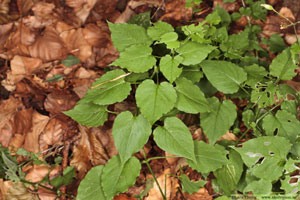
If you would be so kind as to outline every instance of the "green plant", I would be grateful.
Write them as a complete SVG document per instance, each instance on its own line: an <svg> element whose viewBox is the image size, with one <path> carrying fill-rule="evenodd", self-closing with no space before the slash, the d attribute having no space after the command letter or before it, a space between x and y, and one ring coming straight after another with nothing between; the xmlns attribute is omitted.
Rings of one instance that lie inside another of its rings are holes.
<svg viewBox="0 0 300 200"><path fill-rule="evenodd" d="M97 166L91 169L79 186L77 199L112 199L116 194L124 192L133 185L140 172L141 164L146 164L151 172L149 161L156 158L146 158L142 162L132 155L144 147L151 133L158 147L167 152L187 159L189 166L203 175L213 172L215 176L214 184L220 193L228 196L238 191L245 194L250 191L255 195L283 193L287 195L294 195L300 191L300 186L290 182L291 179L299 179L293 174L298 168L300 153L299 127L300 123L297 117L297 108L300 103L300 94L281 81L290 80L296 75L295 70L298 66L298 59L296 55L299 51L297 46L274 49L280 54L268 65L268 52L259 45L261 39L257 37L261 27L251 24L238 34L227 34L232 17L220 6L202 22L180 27L175 30L170 24L159 21L146 28L135 24L109 24L113 43L121 56L110 65L119 67L122 69L113 69L96 80L86 94L73 109L64 113L85 126L101 126L107 119L108 113L117 114L113 127L113 137L119 154L111 158L106 165ZM194 141L188 127L178 118L174 116L179 113L191 114L196 117L207 138L207 141ZM109 105L126 100L129 95L134 95L137 107L134 113L127 111L120 113L108 110ZM263 1L254 2L249 0L245 2L250 5L250 9L246 8L240 10L240 14L260 19L267 15L260 5ZM233 131L239 139L233 142L218 141L229 130ZM183 183L184 190L188 192L196 191L192 185L190 189L184 175L179 178ZM272 38L263 42L276 46ZM233 102L248 102L245 106ZM220 99L213 95L218 92ZM195 184L200 188L202 183ZM167 198L161 190L163 198ZM95 191L92 195L89 191Z"/></svg>
<svg viewBox="0 0 300 200"><path fill-rule="evenodd" d="M18 162L15 156L12 156L12 152L6 147L2 147L0 144L0 150L1 154L0 159L0 178L7 180L13 181L17 184L26 185L32 186L34 190L38 191L38 187L41 187L47 190L54 192L58 195L57 198L61 196L72 196L72 195L61 193L59 189L63 184L66 185L70 184L75 175L75 171L74 167L68 167L64 170L62 175L59 175L54 178L50 180L49 175L50 171L40 182L32 182L25 179L26 174L22 171L25 167L33 164L36 165L41 165L50 166L47 162L39 158L41 153L34 154L36 153L29 152L21 148L18 149L14 154L19 156L23 156L25 161ZM43 184L47 183L54 187L48 187Z"/></svg>

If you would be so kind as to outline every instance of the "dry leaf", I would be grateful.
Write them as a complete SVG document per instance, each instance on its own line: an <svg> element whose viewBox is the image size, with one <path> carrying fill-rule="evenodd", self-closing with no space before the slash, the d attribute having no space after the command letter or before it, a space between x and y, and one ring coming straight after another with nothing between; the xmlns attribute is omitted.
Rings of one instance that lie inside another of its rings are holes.
<svg viewBox="0 0 300 200"><path fill-rule="evenodd" d="M291 21L295 21L295 18L292 12L289 8L285 7L282 7L279 12L281 15L291 20Z"/></svg>
<svg viewBox="0 0 300 200"><path fill-rule="evenodd" d="M67 54L67 50L63 42L56 31L52 26L47 26L44 32L38 36L34 44L27 49L29 49L29 53L31 57L43 59L41 60L45 61L50 61L54 60L61 59Z"/></svg>
<svg viewBox="0 0 300 200"><path fill-rule="evenodd" d="M26 135L24 144L23 148L28 151L32 152L37 153L40 151L39 139L40 135L43 131L48 123L49 119L49 117L41 114L36 111L33 112L32 121L32 128L30 132Z"/></svg>
<svg viewBox="0 0 300 200"><path fill-rule="evenodd" d="M93 8L97 2L97 0L66 0L66 4L70 7L74 9L75 12L77 17L80 19L82 24L85 23L86 20L90 13L90 12Z"/></svg>
<svg viewBox="0 0 300 200"><path fill-rule="evenodd" d="M62 112L62 111L66 111L72 109L75 105L79 99L78 98L75 94L70 94L69 92L65 91L55 91L47 95L47 98L45 99L44 106L47 111L53 114L63 113Z"/></svg>
<svg viewBox="0 0 300 200"><path fill-rule="evenodd" d="M107 28L108 27L101 27L101 28L94 24L87 24L83 30L82 34L83 32L84 37L88 44L94 47L97 47L106 46L106 44L110 39L110 34Z"/></svg>
<svg viewBox="0 0 300 200"><path fill-rule="evenodd" d="M7 41L9 35L13 28L13 23L7 23L9 24L0 25L0 52L1 52L5 49L3 49L5 44Z"/></svg>
<svg viewBox="0 0 300 200"><path fill-rule="evenodd" d="M11 66L12 74L15 75L29 75L35 72L37 72L42 64L42 60L38 58L33 58L21 56L16 55L11 61Z"/></svg>
<svg viewBox="0 0 300 200"><path fill-rule="evenodd" d="M25 187L24 183L20 182L14 182L8 190L5 197L6 200L37 200L39 199L37 195L29 191L29 189Z"/></svg>
<svg viewBox="0 0 300 200"><path fill-rule="evenodd" d="M157 180L167 199L172 199L173 195L174 197L177 190L174 187L178 185L177 181L178 180L173 177L170 176L171 170L169 168L163 171L165 172L161 175L157 177ZM154 183L154 187L149 191L148 196L144 199L147 200L163 200L163 198L159 190L158 186Z"/></svg>
<svg viewBox="0 0 300 200"><path fill-rule="evenodd" d="M198 192L192 194L184 193L185 198L189 200L210 200L214 199L212 197L205 188L201 188Z"/></svg>
<svg viewBox="0 0 300 200"><path fill-rule="evenodd" d="M237 139L236 135L232 133L229 131L227 131L225 135L224 135L219 139L218 140L218 141L227 140L232 141L236 141Z"/></svg>
<svg viewBox="0 0 300 200"><path fill-rule="evenodd" d="M4 198L6 194L9 188L10 188L13 183L12 181L5 181L2 179L0 179L0 199L2 200L3 196Z"/></svg>
<svg viewBox="0 0 300 200"><path fill-rule="evenodd" d="M280 26L283 21L284 23L284 19L283 19L279 16L275 15L271 15L266 17L265 25L263 26L263 30L262 32L264 35L269 37L273 35L274 34L280 34L281 32Z"/></svg>
<svg viewBox="0 0 300 200"><path fill-rule="evenodd" d="M74 52L72 53L83 62L85 62L92 54L92 46L88 44L88 43L84 38L83 29L81 28L77 28L79 29L74 29L67 31L62 32L60 35L60 36L67 46L67 47L70 52Z"/></svg>
<svg viewBox="0 0 300 200"><path fill-rule="evenodd" d="M47 150L49 146L60 145L62 145L63 137L63 133L62 124L64 123L56 118L52 118L46 126L44 130L41 134L39 138L40 150L41 151Z"/></svg>
<svg viewBox="0 0 300 200"><path fill-rule="evenodd" d="M73 157L70 164L76 168L79 173L79 178L83 178L85 174L91 167L96 165L105 164L108 159L113 156L117 154L116 150L112 152L112 149L115 149L113 142L110 137L111 137L111 130L104 131L99 128L89 129L83 126L79 125L80 132L81 136L81 140L78 144L74 146L73 151Z"/></svg>

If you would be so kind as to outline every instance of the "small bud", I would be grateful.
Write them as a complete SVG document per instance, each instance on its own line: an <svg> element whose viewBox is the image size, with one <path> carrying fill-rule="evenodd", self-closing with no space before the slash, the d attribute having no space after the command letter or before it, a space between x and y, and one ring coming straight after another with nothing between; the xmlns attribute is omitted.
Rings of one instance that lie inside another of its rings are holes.
<svg viewBox="0 0 300 200"><path fill-rule="evenodd" d="M274 9L271 5L267 4L261 4L261 6L268 10L274 10Z"/></svg>

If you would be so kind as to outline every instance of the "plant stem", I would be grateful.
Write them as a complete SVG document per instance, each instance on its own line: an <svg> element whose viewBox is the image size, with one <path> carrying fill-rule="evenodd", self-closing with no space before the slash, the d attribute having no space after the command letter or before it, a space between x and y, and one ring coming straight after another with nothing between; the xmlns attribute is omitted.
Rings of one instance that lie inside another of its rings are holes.
<svg viewBox="0 0 300 200"><path fill-rule="evenodd" d="M251 21L249 16L246 16L248 23L249 27L251 27ZM242 2L243 7L246 8L246 4L245 4L244 0L241 0Z"/></svg>
<svg viewBox="0 0 300 200"><path fill-rule="evenodd" d="M251 129L249 126L245 132L243 132L243 133L235 143L235 147L238 143L239 145L239 143L249 131Z"/></svg>
<svg viewBox="0 0 300 200"><path fill-rule="evenodd" d="M168 200L167 199L161 188L155 175L149 163L149 160L147 159L146 158L146 154L144 150L143 148L143 151L145 160L142 162L146 164L149 170L153 177L155 182L157 185L162 196L164 200Z"/></svg>
<svg viewBox="0 0 300 200"><path fill-rule="evenodd" d="M281 103L275 106L271 109L269 110L265 113L258 119L256 120L256 124L268 114L278 107L281 106Z"/></svg>

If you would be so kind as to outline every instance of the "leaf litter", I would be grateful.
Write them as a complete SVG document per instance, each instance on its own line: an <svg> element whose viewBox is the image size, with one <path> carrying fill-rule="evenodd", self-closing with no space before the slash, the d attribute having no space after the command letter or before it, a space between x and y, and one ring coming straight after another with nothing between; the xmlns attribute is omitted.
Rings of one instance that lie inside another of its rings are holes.
<svg viewBox="0 0 300 200"><path fill-rule="evenodd" d="M6 61L1 63L1 88L8 92L10 97L0 96L0 140L1 146L10 148L13 153L21 148L34 153L42 152L39 159L53 161L56 156L65 156L64 162L76 169L76 180L66 190L70 193L76 195L78 184L92 167L105 164L109 159L118 153L113 141L111 128L115 116L109 113L108 120L102 127L91 128L76 124L62 113L74 107L78 100L84 96L93 82L105 73L105 68L120 55L112 43L108 26L106 21L124 23L128 21L133 14L156 9L153 15L155 20L163 20L175 26L179 25L186 21L190 21L193 17L192 8L185 8L185 1L166 1L158 0L137 2L132 0L122 9L117 9L122 1L112 0L108 1L84 0L77 1L73 0L46 2L30 1L16 1L16 4L10 4L10 1L1 1L0 6L0 58ZM175 173L187 164L185 159L177 159L168 158L167 161L151 161L152 167L161 185L165 185L167 199L181 199L177 192L180 187L178 180L168 174ZM56 195L40 187L36 193L31 192L23 183L0 179L0 194L8 199L55 199ZM51 179L63 172L64 164L58 165L55 169L45 165L37 165L30 163L24 171L26 174L25 179L34 182L39 182L47 176ZM264 36L270 36L276 33L283 35L288 44L294 43L296 36L291 32L279 30L283 20L276 15L268 15L266 23L262 27ZM132 199L146 188L146 179L153 179L147 169L143 169L138 179L138 184L130 188L126 194L120 195L114 199ZM194 194L183 193L186 199L212 199L212 184L208 183ZM134 105L128 96L125 102L118 103L109 109L119 112L126 110L133 110ZM164 156L171 156L148 142L144 148L147 155ZM218 0L213 1L214 8L218 3L229 12L236 12L241 6L237 3L224 3ZM294 21L299 19L299 14L285 6L280 9L281 14ZM149 190L145 199L161 199L162 197L158 189L154 183L154 187ZM59 63L69 55L73 55L81 61L70 66ZM198 140L207 139L199 127L193 131L193 139ZM237 140L234 134L227 131L225 135L219 140ZM299 91L299 81L295 78L287 84ZM239 28L245 26L245 18L244 22L238 21L234 31L239 33ZM49 78L61 75L62 80L45 82ZM61 150L67 147L72 152L71 156ZM208 4L204 4L204 10L213 10ZM279 3L275 0L268 1L274 6ZM189 174L188 168L184 173L193 178L193 173ZM262 24L259 20L252 20L254 24ZM136 153L136 157L142 157L142 153ZM194 177L198 181L202 177Z"/></svg>

